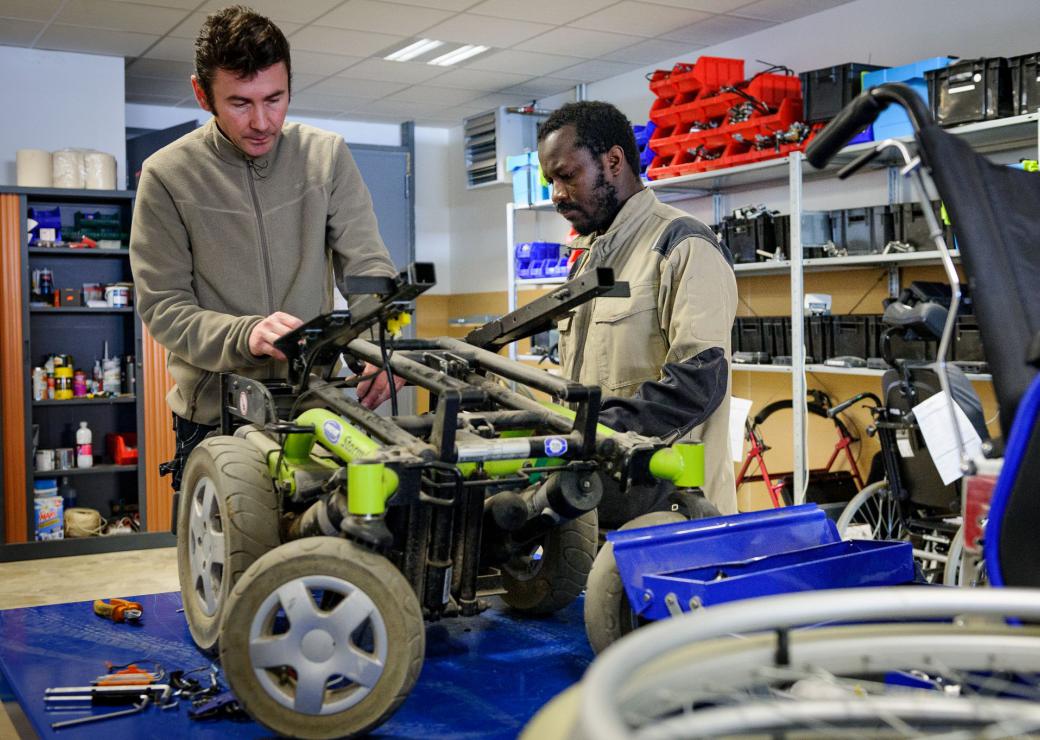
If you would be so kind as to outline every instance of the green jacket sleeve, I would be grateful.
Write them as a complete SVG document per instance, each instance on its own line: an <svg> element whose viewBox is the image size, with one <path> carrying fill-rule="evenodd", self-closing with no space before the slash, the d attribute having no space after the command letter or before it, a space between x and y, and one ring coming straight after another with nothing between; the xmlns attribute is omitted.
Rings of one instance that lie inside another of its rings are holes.
<svg viewBox="0 0 1040 740"><path fill-rule="evenodd" d="M392 277L397 275L398 271L391 260L380 234L369 191L345 142L341 138L336 145L333 177L330 194L326 233L327 243L332 252L336 282L345 296L342 284L345 277L382 275Z"/></svg>
<svg viewBox="0 0 1040 740"><path fill-rule="evenodd" d="M265 363L269 358L252 356L248 346L248 338L254 326L262 320L261 316L234 316L200 307L195 289L190 241L178 208L158 174L146 164L142 173L137 193L131 229L130 258L136 293L137 309L147 329L162 346L194 366L210 372L224 372Z"/></svg>

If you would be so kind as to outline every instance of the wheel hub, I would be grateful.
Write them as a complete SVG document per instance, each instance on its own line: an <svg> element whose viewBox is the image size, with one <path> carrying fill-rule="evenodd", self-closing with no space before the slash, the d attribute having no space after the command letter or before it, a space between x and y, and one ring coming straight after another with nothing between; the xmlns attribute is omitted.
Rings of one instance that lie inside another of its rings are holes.
<svg viewBox="0 0 1040 740"><path fill-rule="evenodd" d="M301 641L301 651L305 659L315 663L323 663L329 660L335 652L336 641L325 629L314 629L307 632Z"/></svg>

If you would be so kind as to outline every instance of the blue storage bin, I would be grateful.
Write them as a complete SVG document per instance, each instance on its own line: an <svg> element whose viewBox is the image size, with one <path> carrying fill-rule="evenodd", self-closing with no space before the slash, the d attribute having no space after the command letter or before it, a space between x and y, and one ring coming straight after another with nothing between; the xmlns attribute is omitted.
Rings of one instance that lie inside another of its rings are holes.
<svg viewBox="0 0 1040 740"><path fill-rule="evenodd" d="M537 152L526 152L520 155L506 156L506 168L511 173L513 185L513 202L517 204L530 204L536 200L535 184L537 180Z"/></svg>
<svg viewBox="0 0 1040 740"><path fill-rule="evenodd" d="M516 263L516 279L536 279L555 276L549 271L556 268L561 257L562 245L554 242L527 242L516 244L514 251ZM562 259L566 260L565 254Z"/></svg>
<svg viewBox="0 0 1040 740"><path fill-rule="evenodd" d="M39 241L56 242L62 242L61 217L61 212L59 207L48 209L30 207L27 214L28 218L32 219L38 223L30 232L29 246L36 245ZM45 235L41 238L41 228Z"/></svg>
<svg viewBox="0 0 1040 740"><path fill-rule="evenodd" d="M889 82L900 82L908 85L920 95L930 110L930 104L927 83L925 79L925 72L946 67L951 63L956 61L956 57L934 57L902 66L879 70L864 74L862 84L864 90ZM890 105L873 123L873 141L912 135L913 129L905 111L900 106Z"/></svg>

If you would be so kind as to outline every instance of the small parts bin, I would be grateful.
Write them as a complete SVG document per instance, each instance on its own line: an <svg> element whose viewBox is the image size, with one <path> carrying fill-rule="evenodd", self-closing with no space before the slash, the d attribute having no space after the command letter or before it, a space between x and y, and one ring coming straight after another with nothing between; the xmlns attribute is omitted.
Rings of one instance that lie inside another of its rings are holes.
<svg viewBox="0 0 1040 740"><path fill-rule="evenodd" d="M543 242L528 242L517 244L515 248L516 278L519 280L564 277L568 274L568 256L563 246L559 243Z"/></svg>
<svg viewBox="0 0 1040 740"><path fill-rule="evenodd" d="M832 119L861 92L862 77L865 72L874 71L885 68L881 66L857 63L847 63L841 65L804 72L800 74L803 96L803 120L808 123L824 122Z"/></svg>
<svg viewBox="0 0 1040 740"><path fill-rule="evenodd" d="M1012 89L1012 75L1007 58L995 58L964 60L952 63L946 67L926 72L930 103L933 115L940 126L951 126L1006 117L1015 114L1015 101Z"/></svg>
<svg viewBox="0 0 1040 740"><path fill-rule="evenodd" d="M811 504L609 533L621 580L630 604L641 619L660 620L672 615L735 600L811 590L906 584L913 582L915 573L911 543L864 540L842 541L835 525L821 508Z"/></svg>

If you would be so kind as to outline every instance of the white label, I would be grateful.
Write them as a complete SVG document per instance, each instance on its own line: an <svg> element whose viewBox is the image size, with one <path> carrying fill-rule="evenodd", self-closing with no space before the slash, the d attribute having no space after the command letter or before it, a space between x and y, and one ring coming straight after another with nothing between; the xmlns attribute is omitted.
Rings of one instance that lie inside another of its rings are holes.
<svg viewBox="0 0 1040 740"><path fill-rule="evenodd" d="M948 485L961 477L960 462L960 452L949 414L948 397L945 393L937 393L913 408L914 415L920 428L929 452L944 485ZM960 407L954 404L955 414L967 457L971 459L980 455L982 444L979 436Z"/></svg>
<svg viewBox="0 0 1040 740"><path fill-rule="evenodd" d="M870 524L849 524L846 529L842 539L849 540L873 540L873 530Z"/></svg>
<svg viewBox="0 0 1040 740"><path fill-rule="evenodd" d="M749 400L732 396L730 406L729 429L729 443L732 460L736 462L741 462L743 458L745 427L746 420L753 402Z"/></svg>
<svg viewBox="0 0 1040 740"><path fill-rule="evenodd" d="M907 435L901 432L897 438L897 448L902 458L911 458L915 456L912 445Z"/></svg>
<svg viewBox="0 0 1040 740"><path fill-rule="evenodd" d="M450 589L452 578L453 566L449 566L445 572L445 576L442 595L442 604L448 604L450 597Z"/></svg>
<svg viewBox="0 0 1040 740"><path fill-rule="evenodd" d="M956 94L975 90L976 85L972 84L971 84L954 87L950 87L947 91L951 94Z"/></svg>
<svg viewBox="0 0 1040 740"><path fill-rule="evenodd" d="M39 228L39 240L44 241L51 242L56 241L56 229L52 228Z"/></svg>

